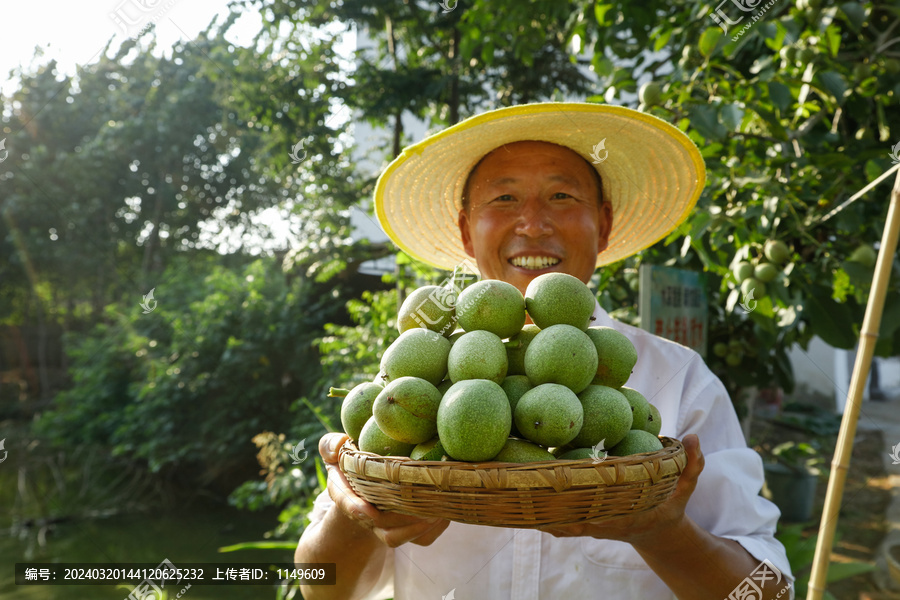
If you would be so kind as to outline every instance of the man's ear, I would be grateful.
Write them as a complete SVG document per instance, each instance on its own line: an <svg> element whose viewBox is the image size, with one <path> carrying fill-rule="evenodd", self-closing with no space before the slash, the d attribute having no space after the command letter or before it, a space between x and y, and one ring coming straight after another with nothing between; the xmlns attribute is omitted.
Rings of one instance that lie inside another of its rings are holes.
<svg viewBox="0 0 900 600"><path fill-rule="evenodd" d="M599 208L598 239L598 254L604 251L608 246L609 238L613 223L613 216L611 203L604 201Z"/></svg>
<svg viewBox="0 0 900 600"><path fill-rule="evenodd" d="M469 217L465 210L466 209L460 209L458 215L458 224L460 231L461 240L466 254L473 258L475 257L473 244L469 228Z"/></svg>

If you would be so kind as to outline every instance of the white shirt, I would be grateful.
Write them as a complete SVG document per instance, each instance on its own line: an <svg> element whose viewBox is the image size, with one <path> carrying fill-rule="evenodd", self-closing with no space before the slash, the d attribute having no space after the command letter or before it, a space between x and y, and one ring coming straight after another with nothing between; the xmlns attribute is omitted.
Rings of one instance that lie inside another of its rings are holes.
<svg viewBox="0 0 900 600"><path fill-rule="evenodd" d="M676 597L628 543L587 537L558 538L536 530L503 528L452 523L432 545L425 547L409 543L389 551L380 581L366 600L415 600L443 598L455 589L455 598L486 600L628 599L669 600ZM685 513L701 527L715 535L735 540L760 561L766 559L790 579L790 568L782 545L773 536L780 513L776 506L759 495L764 479L761 457L747 447L733 406L721 381L709 369L696 351L612 319L597 305L592 324L613 327L633 341L639 358L627 385L637 390L659 409L662 422L661 435L681 439L688 433L698 434L706 464ZM317 497L309 520L318 522L333 503L327 491Z"/></svg>

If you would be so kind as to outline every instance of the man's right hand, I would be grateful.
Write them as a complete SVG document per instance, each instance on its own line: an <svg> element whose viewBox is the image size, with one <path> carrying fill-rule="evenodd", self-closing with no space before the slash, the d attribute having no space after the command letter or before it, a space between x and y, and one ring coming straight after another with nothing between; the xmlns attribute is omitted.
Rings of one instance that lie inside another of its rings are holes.
<svg viewBox="0 0 900 600"><path fill-rule="evenodd" d="M444 531L449 525L449 520L434 518L424 518L387 511L381 511L357 495L338 466L338 454L341 447L348 438L347 434L329 433L322 437L319 443L319 451L325 463L328 474L327 489L338 510L357 525L369 531L388 547L394 548L408 542L424 546L432 544Z"/></svg>

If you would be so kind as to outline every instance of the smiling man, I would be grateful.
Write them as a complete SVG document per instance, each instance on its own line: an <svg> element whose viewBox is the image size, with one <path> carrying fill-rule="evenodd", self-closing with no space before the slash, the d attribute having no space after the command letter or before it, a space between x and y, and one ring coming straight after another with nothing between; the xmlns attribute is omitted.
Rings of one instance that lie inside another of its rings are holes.
<svg viewBox="0 0 900 600"><path fill-rule="evenodd" d="M327 490L318 497L294 557L297 563L337 562L337 585L302 588L306 599L438 599L453 589L458 597L485 600L528 600L570 598L717 600L746 597L747 590L762 588L754 598L786 598L784 583L791 580L783 547L773 538L779 510L758 495L764 479L760 457L746 446L730 399L719 381L692 350L613 320L596 304L592 324L613 327L631 339L640 357L627 385L645 394L662 413L662 435L683 440L688 461L673 496L654 509L614 520L532 530L486 527L382 512L356 495L335 463L345 435L325 435L318 446L329 471ZM418 259L447 270L472 257L483 277L508 281L523 292L533 278L545 272L567 272L587 283L597 268L620 260L662 239L689 216L704 185L705 171L698 149L681 131L658 119L629 109L601 105L549 103L505 108L473 117L406 149L386 170L376 186L375 201L379 221L397 246ZM771 584L775 568L781 586L761 585L750 576L762 563ZM603 141L609 154L595 155Z"/></svg>
<svg viewBox="0 0 900 600"><path fill-rule="evenodd" d="M523 292L533 277L551 271L566 272L588 282L596 267L597 256L606 248L612 221L611 205L602 200L599 177L595 169L581 157L565 147L545 142L523 141L505 145L493 151L478 163L471 173L464 188L458 222L463 246L468 255L475 258L483 277L509 282Z"/></svg>

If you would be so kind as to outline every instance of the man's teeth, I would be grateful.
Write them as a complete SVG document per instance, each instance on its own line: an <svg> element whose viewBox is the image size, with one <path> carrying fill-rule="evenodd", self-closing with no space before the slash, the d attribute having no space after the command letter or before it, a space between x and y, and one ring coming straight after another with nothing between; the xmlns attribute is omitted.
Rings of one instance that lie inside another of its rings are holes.
<svg viewBox="0 0 900 600"><path fill-rule="evenodd" d="M510 262L515 266L528 269L543 269L556 264L560 262L558 258L539 256L528 256L526 257L516 257L511 259Z"/></svg>

